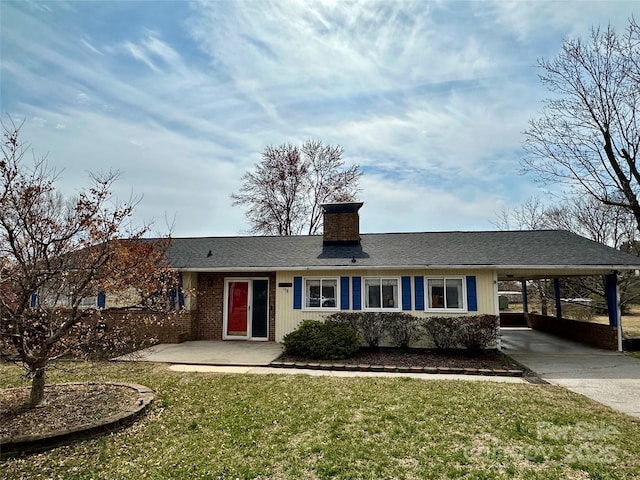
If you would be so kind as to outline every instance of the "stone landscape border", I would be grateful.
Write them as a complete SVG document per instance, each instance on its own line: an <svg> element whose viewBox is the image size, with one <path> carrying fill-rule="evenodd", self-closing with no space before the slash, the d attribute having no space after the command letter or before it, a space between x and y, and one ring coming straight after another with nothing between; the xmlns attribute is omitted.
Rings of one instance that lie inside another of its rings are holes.
<svg viewBox="0 0 640 480"><path fill-rule="evenodd" d="M154 392L149 388L142 385L131 383L105 382L73 382L56 385L110 385L130 388L138 392L137 399L117 413L101 419L66 429L50 432L40 435L26 435L0 438L0 460L39 452L78 441L97 437L131 425L144 414L154 400Z"/></svg>
<svg viewBox="0 0 640 480"><path fill-rule="evenodd" d="M269 366L275 368L288 368L301 369L324 370L352 371L371 372L406 373L443 374L463 374L470 375L501 376L520 377L524 376L524 370L516 369L461 368L462 367L433 367L411 366L380 365L360 364L326 363L290 362L272 361Z"/></svg>

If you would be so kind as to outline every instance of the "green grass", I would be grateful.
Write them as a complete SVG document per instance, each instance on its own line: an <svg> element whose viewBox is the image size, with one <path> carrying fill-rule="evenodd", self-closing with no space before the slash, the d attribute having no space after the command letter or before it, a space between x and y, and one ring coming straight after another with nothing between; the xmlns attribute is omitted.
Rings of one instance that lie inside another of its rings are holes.
<svg viewBox="0 0 640 480"><path fill-rule="evenodd" d="M51 371L50 381L114 380L139 382L154 389L157 395L150 413L133 427L107 436L0 464L0 478L25 479L239 479L254 478L295 479L317 478L360 479L396 478L541 479L567 478L618 479L640 478L640 422L558 387L539 385L397 379L335 378L292 375L219 375L169 372L164 366L149 364L80 364L64 371ZM18 369L0 364L0 388L25 385Z"/></svg>
<svg viewBox="0 0 640 480"><path fill-rule="evenodd" d="M627 355L640 359L640 352L625 352Z"/></svg>

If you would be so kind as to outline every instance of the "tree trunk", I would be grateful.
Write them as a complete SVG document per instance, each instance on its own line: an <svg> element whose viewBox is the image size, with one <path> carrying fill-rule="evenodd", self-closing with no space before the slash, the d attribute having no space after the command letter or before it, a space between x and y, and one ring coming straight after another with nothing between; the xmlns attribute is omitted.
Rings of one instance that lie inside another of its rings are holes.
<svg viewBox="0 0 640 480"><path fill-rule="evenodd" d="M44 399L45 383L45 367L40 367L35 369L34 376L32 380L30 395L30 406L34 407L41 403Z"/></svg>

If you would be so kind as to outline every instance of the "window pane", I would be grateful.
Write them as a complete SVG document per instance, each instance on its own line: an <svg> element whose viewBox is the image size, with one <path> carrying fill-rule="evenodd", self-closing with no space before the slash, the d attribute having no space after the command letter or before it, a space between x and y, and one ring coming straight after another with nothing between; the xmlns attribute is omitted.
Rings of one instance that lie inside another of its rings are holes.
<svg viewBox="0 0 640 480"><path fill-rule="evenodd" d="M398 292L398 283L397 279L386 279L382 281L382 288L383 308L396 308L398 297L397 290Z"/></svg>
<svg viewBox="0 0 640 480"><path fill-rule="evenodd" d="M335 308L337 304L337 291L338 279L305 279L305 308Z"/></svg>
<svg viewBox="0 0 640 480"><path fill-rule="evenodd" d="M322 280L322 307L335 308L336 306L337 284L337 279L330 279L326 280Z"/></svg>
<svg viewBox="0 0 640 480"><path fill-rule="evenodd" d="M91 296L87 297L83 297L81 300L80 306L83 307L93 307L97 305L97 296Z"/></svg>
<svg viewBox="0 0 640 480"><path fill-rule="evenodd" d="M428 292L429 296L428 300L429 304L429 308L444 308L444 279L428 279Z"/></svg>
<svg viewBox="0 0 640 480"><path fill-rule="evenodd" d="M320 280L306 280L306 289L305 306L308 308L316 308L320 307L320 299L321 295L320 288L321 283Z"/></svg>
<svg viewBox="0 0 640 480"><path fill-rule="evenodd" d="M463 308L462 279L446 279L446 308L461 309Z"/></svg>
<svg viewBox="0 0 640 480"><path fill-rule="evenodd" d="M381 308L380 285L380 279L365 279L365 308Z"/></svg>

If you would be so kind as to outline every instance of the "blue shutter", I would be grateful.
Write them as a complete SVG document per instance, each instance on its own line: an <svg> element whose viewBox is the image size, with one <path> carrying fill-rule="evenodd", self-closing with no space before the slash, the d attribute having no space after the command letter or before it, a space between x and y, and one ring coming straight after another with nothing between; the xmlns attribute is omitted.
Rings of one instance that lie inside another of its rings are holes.
<svg viewBox="0 0 640 480"><path fill-rule="evenodd" d="M178 307L181 311L184 307L184 303L183 280L182 272L179 272L178 275Z"/></svg>
<svg viewBox="0 0 640 480"><path fill-rule="evenodd" d="M30 297L30 307L33 308L37 306L37 293L32 293Z"/></svg>
<svg viewBox="0 0 640 480"><path fill-rule="evenodd" d="M97 307L100 308L105 308L106 304L106 296L105 292L99 292L97 296Z"/></svg>
<svg viewBox="0 0 640 480"><path fill-rule="evenodd" d="M293 280L293 309L302 309L302 277L295 276Z"/></svg>
<svg viewBox="0 0 640 480"><path fill-rule="evenodd" d="M402 309L406 311L407 310L411 310L411 276L402 276L401 280L402 284Z"/></svg>
<svg viewBox="0 0 640 480"><path fill-rule="evenodd" d="M352 277L353 297L353 307L352 305L353 310L361 310L361 277Z"/></svg>
<svg viewBox="0 0 640 480"><path fill-rule="evenodd" d="M415 310L420 311L424 310L424 276L414 276L415 294Z"/></svg>
<svg viewBox="0 0 640 480"><path fill-rule="evenodd" d="M466 276L467 298L468 311L478 311L477 301L476 280L476 276Z"/></svg>
<svg viewBox="0 0 640 480"><path fill-rule="evenodd" d="M350 294L349 287L349 277L340 277L340 306L341 310L349 310L349 298Z"/></svg>

